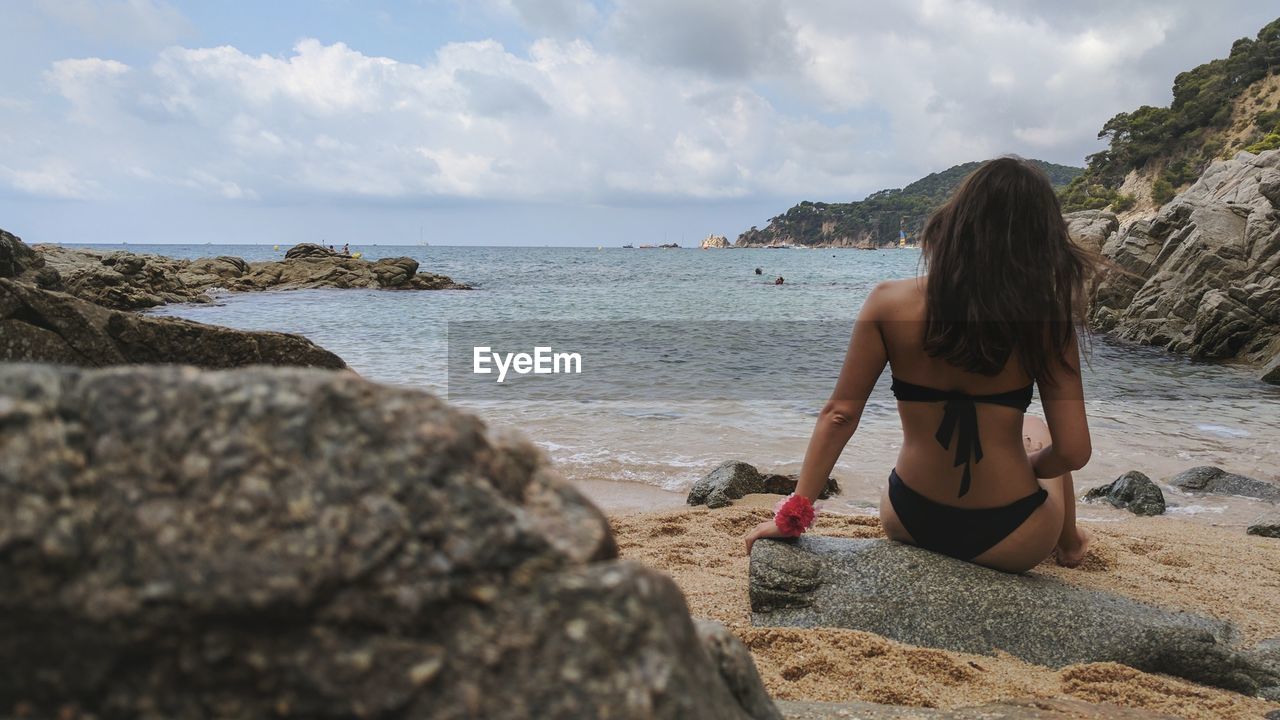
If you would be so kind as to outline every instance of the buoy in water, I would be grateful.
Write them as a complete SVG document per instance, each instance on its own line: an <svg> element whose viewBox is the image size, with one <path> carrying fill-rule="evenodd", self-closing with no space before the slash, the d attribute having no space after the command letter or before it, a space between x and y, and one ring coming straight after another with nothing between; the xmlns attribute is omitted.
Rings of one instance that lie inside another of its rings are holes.
<svg viewBox="0 0 1280 720"><path fill-rule="evenodd" d="M362 257L362 252L357 251L350 256L353 258L358 259Z"/></svg>
<svg viewBox="0 0 1280 720"><path fill-rule="evenodd" d="M273 247L273 251L278 251L279 249L279 245L274 245Z"/></svg>

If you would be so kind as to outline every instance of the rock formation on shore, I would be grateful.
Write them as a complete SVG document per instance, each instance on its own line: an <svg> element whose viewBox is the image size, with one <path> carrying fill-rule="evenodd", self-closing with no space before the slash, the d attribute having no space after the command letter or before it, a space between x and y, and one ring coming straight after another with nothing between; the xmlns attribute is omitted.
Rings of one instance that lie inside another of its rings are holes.
<svg viewBox="0 0 1280 720"><path fill-rule="evenodd" d="M1166 502L1162 491L1149 477L1138 471L1129 471L1110 483L1090 489L1085 495L1085 500L1105 500L1117 508L1124 509L1141 516L1151 516L1163 514L1166 510Z"/></svg>
<svg viewBox="0 0 1280 720"><path fill-rule="evenodd" d="M275 289L344 288L427 290L469 288L447 276L419 271L418 261L408 257L386 258L373 261L338 254L317 244L302 244L290 249L282 261L248 262L232 255L190 260L122 251L105 252L38 244L30 248L35 259L25 255L18 279L50 289L60 290L105 307L128 310L146 308L174 302L209 302L209 290L252 291ZM20 244L16 237L4 232L4 236Z"/></svg>
<svg viewBox="0 0 1280 720"><path fill-rule="evenodd" d="M722 249L732 247L726 236L711 234L701 241L700 249Z"/></svg>
<svg viewBox="0 0 1280 720"><path fill-rule="evenodd" d="M1280 484L1231 473L1214 466L1198 466L1178 473L1168 480L1169 484L1187 492L1250 497L1273 503L1280 503Z"/></svg>
<svg viewBox="0 0 1280 720"><path fill-rule="evenodd" d="M1163 207L1153 219L1136 221L1104 242L1103 255L1118 266L1103 277L1091 315L1097 327L1126 339L1206 360L1236 359L1266 365L1280 356L1280 149L1255 155L1243 151L1230 160L1214 162L1194 184Z"/></svg>
<svg viewBox="0 0 1280 720"><path fill-rule="evenodd" d="M1050 578L1002 573L892 541L818 537L803 537L793 541L762 540L752 549L749 590L754 624L771 626L838 627L873 632L905 643L980 654L1002 651L1029 662L1056 668L1079 662L1112 661L1145 671L1163 673L1247 694L1280 692L1280 666L1258 649L1233 647L1236 630L1226 621L1160 609L1119 595L1076 587Z"/></svg>
<svg viewBox="0 0 1280 720"><path fill-rule="evenodd" d="M228 368L252 365L291 365L332 369L346 369L343 359L300 336L279 332L239 330L173 318L148 317L130 312L110 309L67 295L0 278L0 361L43 362L92 367L140 363L188 364L206 368Z"/></svg>
<svg viewBox="0 0 1280 720"><path fill-rule="evenodd" d="M48 289L64 287L63 274L14 235L0 231L0 361L44 362L93 367L135 363L177 363L209 368L226 368L250 365L293 365L335 369L347 368L342 359L300 336L285 333L247 331L202 324L175 318L146 317ZM149 272L144 275L153 288L171 281L162 272ZM95 285L117 299L135 297L129 293L115 294L120 286Z"/></svg>
<svg viewBox="0 0 1280 720"><path fill-rule="evenodd" d="M175 367L129 367L91 370L7 363L0 370L0 615L0 708L22 707L38 718L80 708L101 717L514 718L777 718L759 711L762 692L742 666L743 647L720 643L708 654L677 587L668 577L636 563L620 561L604 514L550 470L543 456L524 440L491 434L480 421L423 392L373 384L353 375L312 370L256 368L217 372Z"/></svg>

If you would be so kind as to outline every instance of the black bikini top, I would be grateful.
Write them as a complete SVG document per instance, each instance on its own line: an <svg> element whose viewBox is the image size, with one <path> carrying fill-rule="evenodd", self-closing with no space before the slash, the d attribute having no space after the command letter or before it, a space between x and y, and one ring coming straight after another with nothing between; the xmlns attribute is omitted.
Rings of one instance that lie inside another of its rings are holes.
<svg viewBox="0 0 1280 720"><path fill-rule="evenodd" d="M996 404L1017 409L1025 413L1032 399L1034 383L1025 387L998 394L970 395L957 391L945 391L934 388L915 384L893 377L891 388L896 400L912 402L945 402L944 414L935 437L944 449L950 449L952 435L956 437L956 454L953 466L965 465L958 496L963 496L969 491L971 479L970 462L978 462L983 458L978 433L976 403Z"/></svg>

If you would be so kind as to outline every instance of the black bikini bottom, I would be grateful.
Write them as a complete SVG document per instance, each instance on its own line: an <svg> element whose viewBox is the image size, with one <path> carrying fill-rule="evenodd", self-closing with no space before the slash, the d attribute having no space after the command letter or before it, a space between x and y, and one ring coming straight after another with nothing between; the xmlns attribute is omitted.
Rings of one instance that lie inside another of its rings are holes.
<svg viewBox="0 0 1280 720"><path fill-rule="evenodd" d="M971 560L993 547L1019 527L1049 497L1044 488L1002 507L974 509L954 507L933 501L908 487L894 469L889 475L889 500L903 526L919 547L964 560Z"/></svg>

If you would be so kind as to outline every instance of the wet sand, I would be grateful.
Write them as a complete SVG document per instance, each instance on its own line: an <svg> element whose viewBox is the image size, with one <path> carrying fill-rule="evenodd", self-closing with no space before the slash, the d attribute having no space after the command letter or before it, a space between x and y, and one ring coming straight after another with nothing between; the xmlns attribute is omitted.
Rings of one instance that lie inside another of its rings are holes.
<svg viewBox="0 0 1280 720"><path fill-rule="evenodd" d="M669 573L683 589L694 616L712 618L732 628L750 648L769 692L777 699L828 701L856 700L922 707L953 708L1012 698L1069 698L1143 709L1189 718L1259 718L1280 705L1110 663L1083 664L1055 670L1029 664L1006 655L993 657L907 646L866 632L834 629L752 628L747 593L748 564L739 536L769 515L777 496L750 496L725 509L677 508L634 512L616 506L608 509L622 555ZM1222 528L1178 518L1132 518L1086 523L1095 536L1094 549L1082 568L1070 570L1046 563L1033 571L1085 587L1107 590L1172 609L1181 609L1230 620L1238 626L1244 645L1280 634L1280 540L1246 536L1240 528ZM812 532L829 536L882 537L878 519L872 515L821 514Z"/></svg>

